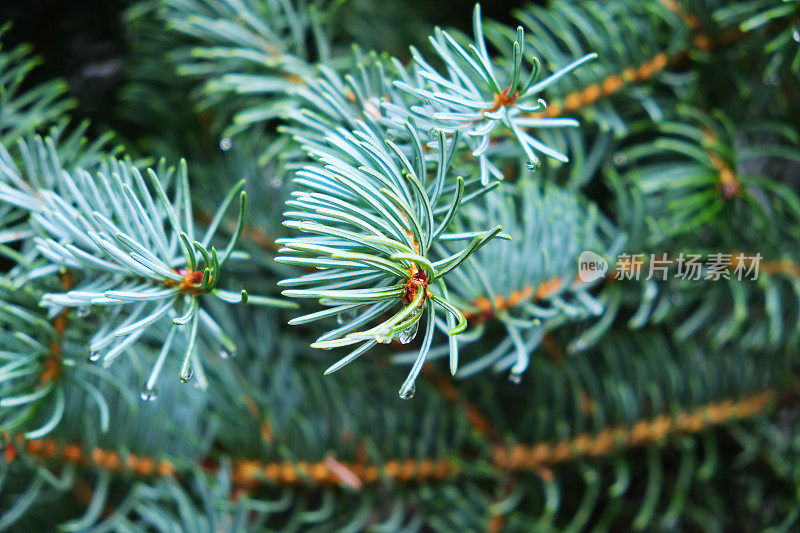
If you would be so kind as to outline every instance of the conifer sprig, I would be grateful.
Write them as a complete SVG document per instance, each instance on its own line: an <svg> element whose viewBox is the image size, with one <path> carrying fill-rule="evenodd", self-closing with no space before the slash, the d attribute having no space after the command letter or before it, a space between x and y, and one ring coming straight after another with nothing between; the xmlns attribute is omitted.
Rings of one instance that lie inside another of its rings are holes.
<svg viewBox="0 0 800 533"><path fill-rule="evenodd" d="M362 122L353 134L343 129L329 130L327 153L320 158L321 165L306 166L294 179L299 188L288 202L285 225L303 232L302 236L282 240L284 255L277 258L279 262L314 268L321 271L280 282L282 286L309 286L313 288L284 290L283 294L289 297L318 299L327 309L293 319L290 323L300 324L337 316L341 326L321 336L311 347L328 349L359 344L357 348L328 369L326 373L334 372L363 354L378 343L389 343L395 338L405 344L413 339L423 315L427 315L427 324L421 348L399 396L405 398L413 395L414 382L431 346L437 310L445 311L451 336L461 333L467 326L465 316L449 299L443 279L475 252L501 233L501 226L474 232L450 233L448 229L462 205L494 187L477 187L477 180L471 180L472 193L465 196L465 179L450 176L450 165L458 143L458 134L448 139L441 130L436 135L435 167L431 171L421 142L412 143L410 159L393 141L383 141ZM443 241L469 241L451 253L437 254L435 244ZM452 342L451 370L457 369L457 350ZM408 135L414 139L417 132L409 122L405 124Z"/></svg>
<svg viewBox="0 0 800 533"><path fill-rule="evenodd" d="M89 343L90 360L110 363L148 331L158 331L157 325L169 319L187 341L180 376L183 382L192 377L192 366L199 368L201 364L195 349L199 330L203 330L226 350L235 351L235 345L214 320L202 304L204 298L211 296L229 303L248 302L247 291L232 292L219 288L222 268L231 257L243 229L246 199L241 182L232 188L202 236L195 234L187 166L182 159L177 169L169 167L162 161L157 170L147 169L145 175L128 160L108 159L95 174L80 170L66 172L51 141L38 139L31 143L20 142L18 149L24 164L22 171L7 150L0 146L0 200L29 212L40 260L15 281L21 284L68 269L77 274L76 287L63 293L47 292L40 302L54 315L66 308L77 308L84 317L95 308L105 308L101 325ZM226 211L238 198L239 212L233 235L219 254L211 243ZM164 341L164 348L154 369L156 377L173 342L175 330L171 328ZM253 297L251 303L285 307L293 304L272 298ZM172 188L174 193L171 200L165 191Z"/></svg>
<svg viewBox="0 0 800 533"><path fill-rule="evenodd" d="M528 115L545 111L546 102L538 97L542 91L579 66L597 57L595 53L588 54L570 63L538 82L540 63L537 57L524 54L524 29L518 26L511 56L502 64L489 56L483 32L480 5L476 4L473 15L474 43L470 43L466 49L446 31L437 28L430 41L440 60L446 65L447 73L443 74L429 64L417 50L412 47L417 80L422 84L413 86L404 81L395 81L397 87L413 95L425 103L411 107L412 113L449 133L461 131L479 162L482 182L487 184L490 175L502 180L502 171L490 161L490 147L493 130L501 125L517 140L531 166L539 166L538 152L566 163L567 156L537 139L525 130L534 128L575 127L579 122L569 118L547 118ZM523 65L523 59L528 59L529 66Z"/></svg>

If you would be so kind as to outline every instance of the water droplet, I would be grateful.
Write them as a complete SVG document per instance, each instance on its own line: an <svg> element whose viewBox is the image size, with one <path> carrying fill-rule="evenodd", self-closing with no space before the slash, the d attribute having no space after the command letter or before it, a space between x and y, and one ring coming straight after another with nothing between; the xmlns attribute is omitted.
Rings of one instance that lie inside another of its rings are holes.
<svg viewBox="0 0 800 533"><path fill-rule="evenodd" d="M89 362L96 362L100 360L101 356L100 352L98 351L91 351L88 357Z"/></svg>
<svg viewBox="0 0 800 533"><path fill-rule="evenodd" d="M416 388L414 383L413 385L412 383L411 387L405 390L401 390L399 394L399 398L406 400L411 399L414 397Z"/></svg>
<svg viewBox="0 0 800 533"><path fill-rule="evenodd" d="M229 355L230 355L231 358L236 358L238 354L237 352L233 351L231 351Z"/></svg>
<svg viewBox="0 0 800 533"><path fill-rule="evenodd" d="M82 306L78 308L77 307L76 314L79 319L80 318L84 318L88 316L91 312L91 307L87 305L88 306Z"/></svg>
<svg viewBox="0 0 800 533"><path fill-rule="evenodd" d="M340 326L346 324L350 322L356 318L356 313L354 308L350 308L352 309L347 309L337 314L337 322Z"/></svg>
<svg viewBox="0 0 800 533"><path fill-rule="evenodd" d="M676 293L672 295L671 299L673 304L677 306L682 304L683 302L683 298L682 294L678 293Z"/></svg>
<svg viewBox="0 0 800 533"><path fill-rule="evenodd" d="M796 26L793 30L792 36L794 41L800 43L800 28L799 30Z"/></svg>
<svg viewBox="0 0 800 533"><path fill-rule="evenodd" d="M398 332L397 337L398 341L402 344L407 344L411 342L416 337L418 329L419 322L415 322L415 323L408 327Z"/></svg>
<svg viewBox="0 0 800 533"><path fill-rule="evenodd" d="M219 354L220 358L223 359L228 359L229 355L229 353L225 350L221 350Z"/></svg>
<svg viewBox="0 0 800 533"><path fill-rule="evenodd" d="M156 386L149 388L146 383L140 392L140 398L144 401L155 401L158 396L158 390Z"/></svg>
<svg viewBox="0 0 800 533"><path fill-rule="evenodd" d="M189 366L186 371L185 373L180 373L179 378L182 383L187 383L192 379L193 375L193 371L191 367Z"/></svg>
<svg viewBox="0 0 800 533"><path fill-rule="evenodd" d="M280 177L275 177L270 181L272 187L275 189L281 188L283 181Z"/></svg>
<svg viewBox="0 0 800 533"><path fill-rule="evenodd" d="M519 385L522 381L522 377L520 373L514 372L510 372L512 373L509 373L508 379L511 383L515 385Z"/></svg>
<svg viewBox="0 0 800 533"><path fill-rule="evenodd" d="M541 166L541 162L539 160L533 161L528 160L525 164L526 167L530 170L537 171L539 170Z"/></svg>
<svg viewBox="0 0 800 533"><path fill-rule="evenodd" d="M619 151L613 154L613 161L615 165L620 167L626 165L628 161L627 155L623 152Z"/></svg>
<svg viewBox="0 0 800 533"><path fill-rule="evenodd" d="M397 337L398 341L402 344L407 344L411 342L416 336L418 331L419 321L418 321L402 330L397 333ZM410 314L409 318L413 318L421 312L421 308L415 308Z"/></svg>
<svg viewBox="0 0 800 533"><path fill-rule="evenodd" d="M232 147L232 140L229 138L225 137L220 140L219 145L219 146L222 151L227 151L231 149Z"/></svg>

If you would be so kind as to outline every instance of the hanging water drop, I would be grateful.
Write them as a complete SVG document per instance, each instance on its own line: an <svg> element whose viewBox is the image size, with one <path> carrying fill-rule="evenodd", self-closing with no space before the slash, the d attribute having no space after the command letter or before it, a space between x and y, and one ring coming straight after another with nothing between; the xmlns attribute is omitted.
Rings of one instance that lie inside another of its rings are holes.
<svg viewBox="0 0 800 533"><path fill-rule="evenodd" d="M84 318L88 316L91 312L91 307L87 305L88 306L82 306L77 308L76 312L76 316L79 318Z"/></svg>
<svg viewBox="0 0 800 533"><path fill-rule="evenodd" d="M530 169L528 170L533 170L534 172L539 170L541 166L541 162L538 160L532 161L528 160L525 164L526 168Z"/></svg>
<svg viewBox="0 0 800 533"><path fill-rule="evenodd" d="M404 390L402 388L399 393L399 397L402 399L406 400L411 399L414 397L416 388L414 383L410 387Z"/></svg>
<svg viewBox="0 0 800 533"><path fill-rule="evenodd" d="M800 43L800 28L799 30L796 26L793 30L792 36L794 41Z"/></svg>
<svg viewBox="0 0 800 533"><path fill-rule="evenodd" d="M180 381L183 383L187 383L192 379L193 375L193 371L191 367L190 366L186 369L185 373L181 373L179 376Z"/></svg>
<svg viewBox="0 0 800 533"><path fill-rule="evenodd" d="M229 358L229 353L225 350L221 350L219 353L220 358L224 360Z"/></svg>
<svg viewBox="0 0 800 533"><path fill-rule="evenodd" d="M627 155L623 152L619 151L615 152L612 158L615 165L621 167L627 164L628 160Z"/></svg>
<svg viewBox="0 0 800 533"><path fill-rule="evenodd" d="M519 385L521 383L522 379L521 373L516 372L513 372L509 373L508 379L511 383L515 385Z"/></svg>
<svg viewBox="0 0 800 533"><path fill-rule="evenodd" d="M402 344L407 344L411 342L416 336L418 331L419 321L417 321L412 324L397 333L397 337L398 341ZM421 312L421 308L418 307L413 310L408 318L414 318Z"/></svg>
<svg viewBox="0 0 800 533"><path fill-rule="evenodd" d="M146 383L140 392L140 398L144 401L155 401L158 396L158 390L156 386L148 387Z"/></svg>
<svg viewBox="0 0 800 533"><path fill-rule="evenodd" d="M274 177L270 182L272 187L275 189L279 189L284 181L279 177Z"/></svg>
<svg viewBox="0 0 800 533"><path fill-rule="evenodd" d="M88 361L93 363L99 361L101 357L101 355L99 351L91 351L88 357Z"/></svg>
<svg viewBox="0 0 800 533"><path fill-rule="evenodd" d="M416 337L418 329L419 322L415 322L415 323L411 325L397 333L397 337L398 341L402 344L409 344Z"/></svg>
<svg viewBox="0 0 800 533"><path fill-rule="evenodd" d="M232 147L232 140L229 138L225 137L220 140L219 145L220 149L223 151L227 151L231 149Z"/></svg>

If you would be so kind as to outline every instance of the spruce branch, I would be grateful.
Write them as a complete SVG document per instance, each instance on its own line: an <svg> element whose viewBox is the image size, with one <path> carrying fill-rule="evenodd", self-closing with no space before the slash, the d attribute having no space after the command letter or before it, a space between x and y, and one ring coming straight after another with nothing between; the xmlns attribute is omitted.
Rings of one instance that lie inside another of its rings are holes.
<svg viewBox="0 0 800 533"><path fill-rule="evenodd" d="M296 174L295 182L299 188L287 202L286 225L307 235L282 240L284 254L275 259L284 263L317 268L322 271L279 282L284 286L313 286L307 289L287 289L282 293L290 297L318 299L328 309L293 319L295 325L338 315L341 326L321 336L311 347L327 349L358 344L356 349L327 370L332 373L360 356L378 343L389 343L396 337L402 344L413 340L423 315L428 315L425 339L407 380L399 392L401 397L412 396L414 383L430 348L437 308L452 318L448 332L452 337L466 328L465 316L449 299L442 280L470 256L499 234L501 226L460 234L448 233L450 223L463 204L477 196L464 196L465 183L462 178L449 178L449 163L458 144L457 136L448 142L444 133L439 131L435 155L438 161L431 179L428 173L426 156L420 144L414 144L411 159L391 141L382 142L364 123L356 132L332 131L328 137L328 155L320 156L321 166L309 166ZM436 243L444 240L469 241L468 245L435 253ZM399 310L386 319L381 316L400 306ZM485 193L490 187L480 187L474 193ZM366 324L378 321L377 325L362 330Z"/></svg>
<svg viewBox="0 0 800 533"><path fill-rule="evenodd" d="M723 219L732 225L736 216L748 219L748 226L738 232L752 245L764 245L764 237L780 224L780 232L800 239L800 198L780 180L767 174L777 160L800 161L800 153L797 149L798 136L796 131L779 123L761 122L740 126L719 110L708 114L691 107L680 105L675 120L665 121L651 128L654 135L641 141L641 136L631 136L634 141L621 149L628 165L623 179L643 195L651 223L650 244L683 236L702 228L717 228L716 237L724 240L729 227L719 228L716 224ZM612 176L616 171L609 167Z"/></svg>
<svg viewBox="0 0 800 533"><path fill-rule="evenodd" d="M418 85L413 86L403 81L396 81L395 85L425 103L410 108L414 116L448 133L459 131L463 133L480 165L482 183L487 184L490 175L501 180L503 175L499 168L490 162L489 153L491 134L501 124L516 139L533 167L539 164L538 152L566 163L567 157L529 134L527 129L573 127L579 124L573 119L526 117L521 114L545 111L546 102L538 97L541 92L584 63L598 57L593 52L564 66L544 79L537 81L541 64L537 57L528 57L529 66L524 66L524 29L518 26L511 57L506 60L503 76L499 75L500 65L489 57L484 37L480 6L476 4L473 15L474 44L469 44L466 51L448 32L437 29L430 41L438 56L447 68L446 76L432 67L416 49L412 48Z"/></svg>
<svg viewBox="0 0 800 533"><path fill-rule="evenodd" d="M210 296L231 304L249 301L246 290L236 293L220 288L222 268L231 257L243 229L246 198L241 182L229 192L203 235L196 238L186 162L181 161L177 169L169 168L162 160L157 172L147 168L147 182L140 170L129 161L109 159L93 175L81 169L69 173L62 167L52 142L39 140L31 145L20 141L19 150L26 164L21 171L8 151L0 146L0 199L30 213L37 249L43 260L16 282L22 283L66 269L72 270L79 276L75 288L65 292L47 292L40 302L54 315L65 308L77 308L87 315L95 306L103 309L104 322L89 343L90 360L110 363L148 331L157 331L155 326L167 319L178 327L187 344L180 373L181 381L189 381L193 367L203 370L195 347L200 329L213 341L230 351L235 351L235 344L222 330L201 302ZM233 235L219 254L211 242L226 211L238 199L239 214ZM174 327L167 336L150 380L155 381L172 343ZM288 302L259 296L250 298L251 303L281 307L291 306ZM176 190L171 201L164 188Z"/></svg>
<svg viewBox="0 0 800 533"><path fill-rule="evenodd" d="M222 134L226 137L232 136L254 124L282 116L292 102L291 93L295 86L312 77L311 58L329 59L330 45L325 29L330 16L326 9L280 1L268 2L245 0L225 2L201 0L168 0L161 3L160 16L171 30L184 38L169 55L179 75L206 80L196 96L201 109L212 108L224 114L232 114L231 123Z"/></svg>

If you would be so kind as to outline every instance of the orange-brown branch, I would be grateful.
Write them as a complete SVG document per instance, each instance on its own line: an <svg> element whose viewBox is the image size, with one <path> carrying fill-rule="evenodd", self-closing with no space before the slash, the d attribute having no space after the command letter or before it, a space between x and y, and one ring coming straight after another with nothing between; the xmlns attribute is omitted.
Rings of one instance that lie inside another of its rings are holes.
<svg viewBox="0 0 800 533"><path fill-rule="evenodd" d="M670 57L664 52L660 52L637 67L628 67L620 73L611 74L601 82L592 84L583 89L569 94L560 101L552 102L544 112L532 114L529 116L551 118L560 116L562 112L573 112L590 105L603 98L613 95L629 84L644 82L662 70L669 64L678 64L684 62L688 57L688 52L682 51ZM743 34L738 29L734 29L729 32L714 39L710 37L703 27L699 19L676 0L661 0L662 4L671 11L679 15L693 34L692 39L692 46L701 51L708 51L719 45L726 45L738 39Z"/></svg>
<svg viewBox="0 0 800 533"><path fill-rule="evenodd" d="M709 404L675 416L663 415L647 420L642 420L631 427L620 426L606 429L594 435L584 434L556 443L541 443L534 445L501 446L495 448L492 462L496 468L503 470L533 470L583 457L595 457L606 456L614 452L625 448L646 446L672 436L698 433L708 428L741 419L754 417L764 412L775 402L777 395L772 389L738 400L726 400Z"/></svg>
<svg viewBox="0 0 800 533"><path fill-rule="evenodd" d="M493 301L484 297L473 300L472 305L478 310L464 313L467 319L474 323L482 322L495 316L499 313L513 308L532 299L542 299L557 292L563 285L563 279L556 277L535 287L530 285L514 291L507 297L500 295L496 296ZM767 274L780 274L792 278L800 278L800 265L788 259L772 261L760 261L759 270ZM737 266L736 253L731 253L731 259L727 265L733 267ZM606 276L607 280L612 279L614 271L609 271ZM745 259L745 266L749 266L748 260ZM674 262L674 258L667 259ZM580 281L577 277L575 281Z"/></svg>
<svg viewBox="0 0 800 533"><path fill-rule="evenodd" d="M729 200L741 194L742 189L740 181L735 175L733 171L724 158L720 156L717 152L707 147L707 151L712 165L718 173L718 177L719 181L718 186L724 198ZM703 128L703 132L705 137L705 143L713 144L717 139L715 134L707 128Z"/></svg>
<svg viewBox="0 0 800 533"><path fill-rule="evenodd" d="M564 112L574 112L594 103L602 98L613 95L629 84L643 82L662 70L669 63L666 53L660 52L637 68L631 67L625 69L622 73L609 75L601 82L592 84L582 90L570 93L560 101L556 101L550 104L543 112L530 114L531 117L538 117L551 118L560 116Z"/></svg>
<svg viewBox="0 0 800 533"><path fill-rule="evenodd" d="M778 396L774 390L769 389L738 400L731 399L715 402L673 416L664 415L642 420L631 427L620 426L607 428L594 435L584 434L555 443L496 445L490 463L500 471L530 470L540 472L546 471L546 467L583 457L601 457L631 447L642 447L672 436L698 433L712 427L760 415L774 405ZM391 459L380 465L364 462L339 462L328 457L324 462L287 461L264 463L254 460L240 459L233 462L233 480L240 488L251 489L263 484L280 485L338 485L359 486L387 479L399 482L418 482L450 479L462 473L457 461L449 458ZM90 466L112 472L129 473L144 477L177 475L178 470L172 461L96 448L88 452L76 443L61 445L54 439L25 440L19 436L7 442L3 454L7 463L18 457L17 450L24 450L31 456L44 460L59 460L81 466ZM215 473L219 466L210 461L205 468L211 473Z"/></svg>
<svg viewBox="0 0 800 533"><path fill-rule="evenodd" d="M57 314L52 323L57 335L57 337L51 340L49 357L46 357L43 362L44 367L42 371L39 375L39 381L42 386L60 378L62 367L62 359L63 349L61 343L65 334L68 324L69 308L64 308L61 312ZM65 292L72 289L74 281L72 272L67 271L60 275L61 286Z"/></svg>
<svg viewBox="0 0 800 533"><path fill-rule="evenodd" d="M514 291L507 297L500 295L495 296L493 301L485 297L479 298L472 302L472 305L478 309L478 311L464 313L466 318L473 322L481 322L494 316L498 313L509 309L526 302L532 298L543 299L555 293L562 287L563 281L560 277L556 277L535 287L531 285L526 286L521 289Z"/></svg>

